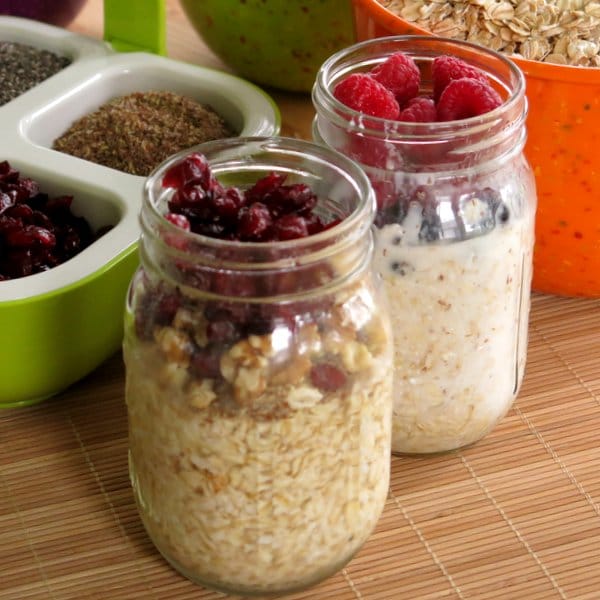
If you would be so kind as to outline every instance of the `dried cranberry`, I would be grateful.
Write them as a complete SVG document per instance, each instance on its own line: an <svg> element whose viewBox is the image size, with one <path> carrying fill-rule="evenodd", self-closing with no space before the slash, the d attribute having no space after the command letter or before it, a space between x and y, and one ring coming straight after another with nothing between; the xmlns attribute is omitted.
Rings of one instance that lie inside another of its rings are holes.
<svg viewBox="0 0 600 600"><path fill-rule="evenodd" d="M273 236L278 240L288 240L306 237L309 235L309 232L306 220L302 216L298 216L293 214L287 214L279 218L273 225Z"/></svg>
<svg viewBox="0 0 600 600"><path fill-rule="evenodd" d="M16 182L19 178L19 171L13 169L7 161L2 161L0 164L0 182L5 183Z"/></svg>
<svg viewBox="0 0 600 600"><path fill-rule="evenodd" d="M272 224L272 218L269 210L267 206L260 202L255 202L250 205L242 208L239 214L237 233L241 241L261 241L267 234Z"/></svg>
<svg viewBox="0 0 600 600"><path fill-rule="evenodd" d="M208 162L204 156L198 153L192 153L179 163L170 168L165 174L162 181L163 187L172 187L180 189L196 183L202 185L205 189L207 188L211 177Z"/></svg>
<svg viewBox="0 0 600 600"><path fill-rule="evenodd" d="M237 188L232 187L227 189L220 195L213 197L211 203L217 217L228 222L234 222L237 218L240 210L246 203L246 199L243 193Z"/></svg>
<svg viewBox="0 0 600 600"><path fill-rule="evenodd" d="M343 371L336 366L330 363L318 363L312 367L310 374L312 384L322 391L327 392L334 391L344 386L346 382L346 376Z"/></svg>
<svg viewBox="0 0 600 600"><path fill-rule="evenodd" d="M196 348L192 354L190 361L189 368L192 375L199 377L216 378L220 376L220 353L218 349L213 349L209 348Z"/></svg>
<svg viewBox="0 0 600 600"><path fill-rule="evenodd" d="M171 198L168 203L169 209L173 212L178 212L178 209L190 209L194 215L200 218L206 218L210 217L211 212L207 202L210 196L201 186L195 185L191 185L178 189Z"/></svg>
<svg viewBox="0 0 600 600"><path fill-rule="evenodd" d="M65 195L49 199L47 199L44 204L45 211L50 214L69 212L71 208L73 197Z"/></svg>
<svg viewBox="0 0 600 600"><path fill-rule="evenodd" d="M53 247L56 243L56 239L54 235L46 229L32 225L28 225L18 230L12 230L5 235L5 242L7 246L14 247L28 248L37 244L44 246Z"/></svg>
<svg viewBox="0 0 600 600"><path fill-rule="evenodd" d="M211 342L222 343L229 343L238 340L240 337L240 332L235 323L228 319L227 313L223 313L221 319L209 321L206 330L207 339Z"/></svg>
<svg viewBox="0 0 600 600"><path fill-rule="evenodd" d="M325 226L322 220L319 216L312 212L309 216L304 217L309 235L314 235L324 230Z"/></svg>
<svg viewBox="0 0 600 600"><path fill-rule="evenodd" d="M177 291L177 293L166 294L158 299L157 305L155 311L154 318L157 323L163 325L170 325L174 318L182 303L181 295Z"/></svg>
<svg viewBox="0 0 600 600"><path fill-rule="evenodd" d="M307 184L299 183L297 184L280 186L278 190L268 198L267 203L272 213L276 216L293 212L300 215L308 214L313 210L317 203L317 197Z"/></svg>
<svg viewBox="0 0 600 600"><path fill-rule="evenodd" d="M286 175L273 172L268 175L260 179L251 187L246 192L246 198L249 203L256 202L267 202L269 196L275 193L284 182L286 178Z"/></svg>
<svg viewBox="0 0 600 600"><path fill-rule="evenodd" d="M165 217L169 222L186 231L190 231L191 226L189 221L184 215L173 213L168 213Z"/></svg>

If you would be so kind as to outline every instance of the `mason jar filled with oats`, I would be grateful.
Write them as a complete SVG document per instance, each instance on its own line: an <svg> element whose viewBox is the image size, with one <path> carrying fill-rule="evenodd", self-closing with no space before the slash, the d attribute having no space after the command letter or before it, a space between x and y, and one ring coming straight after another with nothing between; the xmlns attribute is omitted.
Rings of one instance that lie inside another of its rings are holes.
<svg viewBox="0 0 600 600"><path fill-rule="evenodd" d="M382 510L388 489L391 428L392 345L386 308L371 270L373 243L370 227L375 213L374 191L359 167L341 155L309 143L281 138L238 138L204 144L168 160L147 179L141 217L141 266L131 283L125 321L126 398L129 418L130 475L141 518L156 547L176 569L197 583L233 594L273 594L304 588L334 573L351 558L371 533Z"/></svg>
<svg viewBox="0 0 600 600"><path fill-rule="evenodd" d="M524 76L514 64L500 54L469 43L428 36L399 36L369 40L339 52L322 65L312 94L317 114L313 129L314 139L359 161L371 181L377 196L374 267L382 277L390 306L395 346L392 451L399 453L433 453L457 449L476 442L490 432L511 407L522 382L526 359L536 197L533 173L524 156L526 106Z"/></svg>

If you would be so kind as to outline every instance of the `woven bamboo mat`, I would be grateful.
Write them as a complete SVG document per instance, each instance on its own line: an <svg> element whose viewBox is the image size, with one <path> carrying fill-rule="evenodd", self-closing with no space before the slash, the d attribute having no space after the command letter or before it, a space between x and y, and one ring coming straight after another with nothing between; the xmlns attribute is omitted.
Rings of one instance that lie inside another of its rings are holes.
<svg viewBox="0 0 600 600"><path fill-rule="evenodd" d="M486 439L466 450L432 458L392 458L392 482L386 509L373 535L347 568L315 588L289 598L322 600L537 599L598 600L600 589L600 300L563 299L540 296L534 298L527 374L522 392L512 411ZM121 357L117 355L84 381L50 401L30 409L0 412L0 600L140 599L204 600L224 597L194 585L174 572L154 550L137 516L127 476L127 445Z"/></svg>

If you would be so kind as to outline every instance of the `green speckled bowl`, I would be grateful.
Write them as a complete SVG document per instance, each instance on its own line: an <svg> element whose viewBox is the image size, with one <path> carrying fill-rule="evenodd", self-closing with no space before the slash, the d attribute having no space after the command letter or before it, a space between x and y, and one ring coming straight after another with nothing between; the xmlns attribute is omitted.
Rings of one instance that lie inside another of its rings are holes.
<svg viewBox="0 0 600 600"><path fill-rule="evenodd" d="M239 74L257 83L291 91L309 92L321 63L330 55L354 42L354 34L351 5L349 0L242 0L180 0L190 21L208 46L227 64Z"/></svg>

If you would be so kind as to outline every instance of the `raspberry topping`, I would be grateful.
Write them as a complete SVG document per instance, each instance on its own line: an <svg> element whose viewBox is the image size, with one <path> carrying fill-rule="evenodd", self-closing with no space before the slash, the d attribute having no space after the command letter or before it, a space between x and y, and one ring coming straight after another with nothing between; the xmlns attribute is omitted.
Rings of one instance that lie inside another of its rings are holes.
<svg viewBox="0 0 600 600"><path fill-rule="evenodd" d="M420 83L420 71L414 60L401 52L396 52L368 73L353 73L334 87L334 96L347 106L365 114L382 118L410 122L429 122L462 119L480 115L497 107L502 103L501 97L491 86L484 72L454 56L438 56L433 60L431 69L433 84L433 99L418 95ZM452 91L443 103L441 100L446 89L452 86ZM454 81L471 81L454 87ZM363 155L362 148L357 154Z"/></svg>
<svg viewBox="0 0 600 600"><path fill-rule="evenodd" d="M380 83L367 74L361 73L353 73L335 86L333 93L336 99L353 109L371 116L388 119L397 119L400 111L399 105L393 93Z"/></svg>
<svg viewBox="0 0 600 600"><path fill-rule="evenodd" d="M401 121L418 122L432 122L436 120L436 107L432 98L422 96L410 99L404 109L400 112L399 119Z"/></svg>
<svg viewBox="0 0 600 600"><path fill-rule="evenodd" d="M402 106L418 94L420 83L420 72L416 64L412 58L399 51L390 56L382 63L372 69L369 74L380 83L394 94L398 103Z"/></svg>
<svg viewBox="0 0 600 600"><path fill-rule="evenodd" d="M477 68L470 65L457 57L445 55L436 57L433 61L431 68L432 72L434 100L437 102L447 85L453 80L467 77L481 81L488 84L488 80L482 71Z"/></svg>
<svg viewBox="0 0 600 600"><path fill-rule="evenodd" d="M498 93L486 82L466 77L453 80L446 86L437 104L437 121L444 121L459 120L481 115L494 109L502 104L502 100Z"/></svg>

